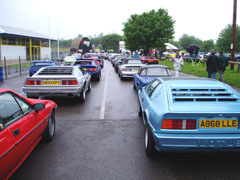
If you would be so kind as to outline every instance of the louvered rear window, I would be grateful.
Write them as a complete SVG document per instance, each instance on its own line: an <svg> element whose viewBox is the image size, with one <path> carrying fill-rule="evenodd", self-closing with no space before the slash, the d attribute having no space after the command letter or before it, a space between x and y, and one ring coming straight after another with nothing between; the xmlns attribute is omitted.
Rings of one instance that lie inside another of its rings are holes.
<svg viewBox="0 0 240 180"><path fill-rule="evenodd" d="M172 97L174 102L190 102L188 101L197 102L232 102L240 100L232 93L232 92L227 89L221 88L188 88L190 89L182 88L173 88L171 89L172 93Z"/></svg>
<svg viewBox="0 0 240 180"><path fill-rule="evenodd" d="M73 68L71 67L48 67L44 69L40 72L39 71L39 75L72 75Z"/></svg>

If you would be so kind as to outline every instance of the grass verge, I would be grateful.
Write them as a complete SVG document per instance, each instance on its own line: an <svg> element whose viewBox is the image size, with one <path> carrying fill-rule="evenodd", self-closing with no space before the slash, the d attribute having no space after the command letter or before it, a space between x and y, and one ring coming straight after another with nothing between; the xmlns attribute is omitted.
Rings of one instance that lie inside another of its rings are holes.
<svg viewBox="0 0 240 180"><path fill-rule="evenodd" d="M188 74L194 75L200 77L207 77L208 74L206 70L206 64L197 64L190 63L185 61L182 69L181 72ZM225 83L226 83L233 86L240 88L240 72L237 71L237 65L235 65L234 70L230 70L230 65L229 65L224 73L224 79ZM159 64L166 65L172 69L173 69L173 63L171 62L167 59L168 60L160 61L159 60ZM217 74L217 79L219 79L218 72Z"/></svg>

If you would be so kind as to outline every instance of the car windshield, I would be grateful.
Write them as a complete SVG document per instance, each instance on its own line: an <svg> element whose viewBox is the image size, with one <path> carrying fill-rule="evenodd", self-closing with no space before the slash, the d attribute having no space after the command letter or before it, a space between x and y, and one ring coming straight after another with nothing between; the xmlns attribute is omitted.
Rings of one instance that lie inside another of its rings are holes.
<svg viewBox="0 0 240 180"><path fill-rule="evenodd" d="M146 68L142 70L140 75L145 76L166 76L171 75L171 73L169 69L165 68Z"/></svg>

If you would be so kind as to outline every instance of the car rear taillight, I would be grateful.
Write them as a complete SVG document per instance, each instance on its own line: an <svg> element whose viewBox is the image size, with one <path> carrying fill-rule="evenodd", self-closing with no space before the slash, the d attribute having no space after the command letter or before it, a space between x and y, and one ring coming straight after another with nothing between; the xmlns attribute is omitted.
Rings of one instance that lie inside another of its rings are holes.
<svg viewBox="0 0 240 180"><path fill-rule="evenodd" d="M41 81L40 80L36 80L36 85L41 85Z"/></svg>
<svg viewBox="0 0 240 180"><path fill-rule="evenodd" d="M78 85L78 84L77 80L62 80L62 85Z"/></svg>
<svg viewBox="0 0 240 180"><path fill-rule="evenodd" d="M97 68L89 68L89 71L97 71Z"/></svg>
<svg viewBox="0 0 240 180"><path fill-rule="evenodd" d="M129 69L123 68L122 67L121 71L127 71Z"/></svg>
<svg viewBox="0 0 240 180"><path fill-rule="evenodd" d="M184 129L182 130L187 129L196 129L196 120L194 119L165 119L162 121L162 125L161 128L164 129Z"/></svg>
<svg viewBox="0 0 240 180"><path fill-rule="evenodd" d="M26 80L26 85L35 85L35 81L33 80Z"/></svg>

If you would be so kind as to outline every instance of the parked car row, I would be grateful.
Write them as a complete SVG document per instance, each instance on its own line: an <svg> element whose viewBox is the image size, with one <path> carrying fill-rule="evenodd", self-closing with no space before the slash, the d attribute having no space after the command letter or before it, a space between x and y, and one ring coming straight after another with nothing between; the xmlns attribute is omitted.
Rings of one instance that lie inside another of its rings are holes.
<svg viewBox="0 0 240 180"><path fill-rule="evenodd" d="M57 107L56 103L50 100L43 100L37 99L41 96L46 97L66 97L74 99L77 102L83 103L85 100L87 92L91 91L91 80L95 80L99 81L101 77L101 62L91 57L83 59L81 58L76 59L75 55L70 57L65 58L69 60L75 59L74 61L68 62L70 64L57 65L52 61L47 60L34 62L32 67L30 67L29 74L24 83L22 88L27 97L26 98L8 89L0 88L0 168L0 179L8 179L28 156L41 139L45 139L46 141L50 141L54 138L55 130L55 114Z"/></svg>
<svg viewBox="0 0 240 180"><path fill-rule="evenodd" d="M240 151L240 98L240 94L230 86L217 80L205 78L188 78L184 77L176 78L171 76L171 71L169 67L160 65L151 65L132 62L137 60L129 58L116 57L111 60L116 72L118 72L120 77L127 77L133 79L133 88L137 90L139 106L139 115L142 119L144 124L144 146L147 156L152 157L158 152L196 152L236 151ZM125 64L124 61L130 62Z"/></svg>

